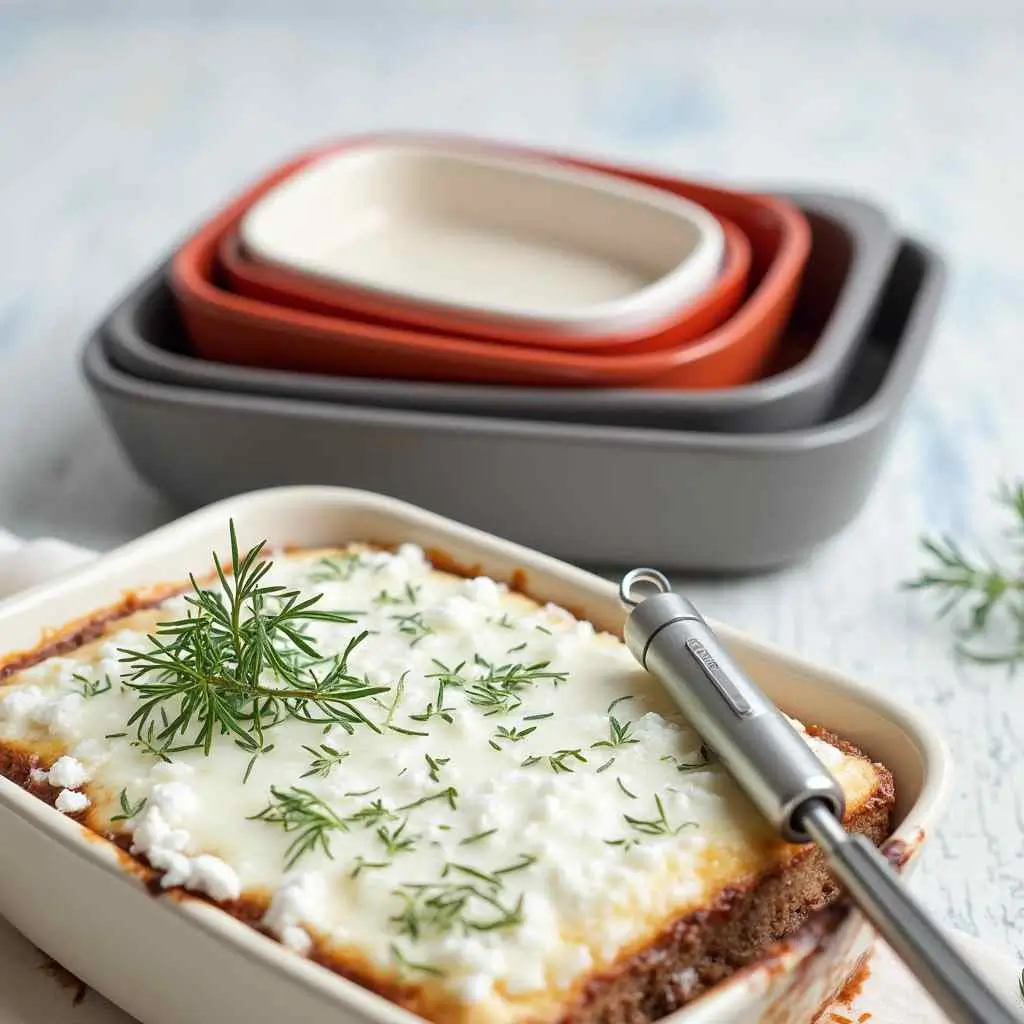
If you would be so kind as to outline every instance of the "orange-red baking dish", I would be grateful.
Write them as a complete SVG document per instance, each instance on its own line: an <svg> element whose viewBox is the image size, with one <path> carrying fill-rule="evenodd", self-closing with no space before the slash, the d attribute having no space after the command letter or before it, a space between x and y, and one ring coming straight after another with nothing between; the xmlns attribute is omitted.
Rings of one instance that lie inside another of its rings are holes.
<svg viewBox="0 0 1024 1024"><path fill-rule="evenodd" d="M735 386L757 378L768 364L791 307L810 246L810 231L804 216L792 205L779 199L693 183L667 175L578 158L556 157L675 192L736 223L751 244L751 290L732 317L699 339L665 348L650 348L650 339L613 354L560 351L474 340L299 310L233 293L221 284L217 248L257 198L315 157L361 139L312 150L285 163L242 194L187 241L172 260L171 284L194 346L201 356L223 362L280 369L363 376L545 386L695 388Z"/></svg>
<svg viewBox="0 0 1024 1024"><path fill-rule="evenodd" d="M725 245L724 261L719 276L711 287L687 306L670 326L647 336L613 338L606 336L592 343L577 337L554 334L523 336L513 344L599 354L632 353L674 347L702 337L725 322L744 300L751 267L751 245L745 234L733 222L718 217L723 230ZM467 333L428 328L348 308L331 286L248 258L237 232L233 229L223 235L217 250L218 266L231 290L238 294L272 304L321 315L368 323L435 336L495 342L491 339Z"/></svg>
<svg viewBox="0 0 1024 1024"><path fill-rule="evenodd" d="M513 340L496 339L502 343L601 354L645 351L676 346L700 338L720 325L732 315L745 298L751 263L751 246L745 234L732 221L718 217L724 236L724 257L720 272L712 286L687 305L669 326L644 337L604 336L594 341L570 335L552 333L524 335ZM349 308L342 294L328 282L282 269L249 257L236 231L232 229L222 236L218 249L218 264L230 289L237 294L273 304L316 314L445 337L495 342L491 339L473 333L432 328Z"/></svg>

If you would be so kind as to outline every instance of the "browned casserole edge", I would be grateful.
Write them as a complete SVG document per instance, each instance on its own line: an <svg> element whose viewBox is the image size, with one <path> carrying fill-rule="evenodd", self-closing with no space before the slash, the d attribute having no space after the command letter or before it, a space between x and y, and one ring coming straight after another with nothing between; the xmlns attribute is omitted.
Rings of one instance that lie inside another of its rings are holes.
<svg viewBox="0 0 1024 1024"><path fill-rule="evenodd" d="M568 997L558 1024L646 1024L681 1008L741 969L751 966L781 939L793 935L817 911L833 903L839 894L818 850L803 846L786 862L719 893L705 908L679 916L653 939L622 953L612 966L587 976ZM49 658L67 654L98 638L112 622L156 605L184 587L166 584L126 594L119 602L46 633L35 647L0 658L0 685L13 674ZM309 959L412 1012L440 1023L462 1017L462 1005L438 988L402 982L384 974L370 962L335 952L316 939ZM75 815L88 839L115 844L125 871L142 879L152 894L211 903L256 930L271 900L268 893L246 893L238 900L220 904L182 889L161 890L161 873L140 857L127 853L131 838L89 828L86 813ZM847 828L864 834L877 846L890 834L894 795L892 775L883 764L874 763L878 784L865 805L846 819ZM15 744L0 742L0 774L52 806L59 791L47 783L32 783L30 769L43 766L37 754ZM427 550L432 563L439 570L466 576L479 574L479 565L463 566L436 549ZM808 726L808 732L834 745L848 755L868 759L861 750L824 729ZM530 597L526 573L518 569L509 585Z"/></svg>

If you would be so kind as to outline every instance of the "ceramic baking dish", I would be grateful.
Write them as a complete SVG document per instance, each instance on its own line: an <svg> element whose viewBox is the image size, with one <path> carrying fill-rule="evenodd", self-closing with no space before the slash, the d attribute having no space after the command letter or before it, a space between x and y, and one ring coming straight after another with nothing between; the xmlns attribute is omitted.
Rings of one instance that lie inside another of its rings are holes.
<svg viewBox="0 0 1024 1024"><path fill-rule="evenodd" d="M205 390L144 381L112 367L97 336L85 347L84 371L120 444L139 474L180 505L188 507L259 486L301 482L345 483L393 494L579 562L610 565L648 561L691 570L744 571L774 567L805 555L850 522L868 495L890 435L929 341L945 276L940 259L926 247L905 243L836 407L822 424L801 430L763 434L723 434L582 425L425 413Z"/></svg>
<svg viewBox="0 0 1024 1024"><path fill-rule="evenodd" d="M241 1021L256 1024L302 1021L306 1024L397 1024L418 1019L372 993L296 955L206 903L189 896L153 896L125 869L123 853L11 782L0 777L0 913L50 956L145 1024L180 1024L184 1021ZM623 619L612 584L568 565L388 498L345 489L289 488L241 496L186 517L49 584L42 585L0 604L0 652L31 648L47 630L120 600L126 591L182 577L222 541L229 517L243 538L267 538L272 546L336 544L359 538L389 544L407 540L445 552L456 560L505 581L518 573L534 596L570 606L602 628L619 631ZM891 768L897 796L895 850L910 867L935 824L948 784L949 758L942 742L927 721L873 689L718 626L739 661L786 711L804 720L832 727ZM675 1024L745 1024L807 1020L835 992L869 946L871 935L859 915L826 911L751 967L667 1020Z"/></svg>
<svg viewBox="0 0 1024 1024"><path fill-rule="evenodd" d="M809 249L810 232L802 213L786 201L699 185L671 177L586 161L565 162L611 173L685 197L736 223L752 244L752 290L733 316L698 339L687 333L685 343L659 333L614 352L563 351L475 340L310 313L235 294L221 285L216 250L254 201L322 151L313 151L283 166L245 192L183 245L172 261L170 281L195 349L206 358L244 365L348 375L569 387L604 386L699 387L726 386L749 381L760 374L769 361L790 310Z"/></svg>
<svg viewBox="0 0 1024 1024"><path fill-rule="evenodd" d="M658 330L637 335L626 333L596 337L552 332L536 332L515 338L514 344L602 354L670 347L696 339L721 325L738 307L744 298L751 265L751 245L745 234L727 218L717 217L723 240L723 253L719 270L714 280L673 315L670 323ZM275 266L253 260L245 250L236 231L228 231L221 237L217 250L217 271L232 292L256 300L305 312L402 330L411 326L398 319L401 311L355 309L345 304L345 294L313 277L290 274ZM468 323L464 330L440 325L419 327L424 333L487 341L486 332L474 332ZM502 342L513 344L512 339L498 338Z"/></svg>
<svg viewBox="0 0 1024 1024"><path fill-rule="evenodd" d="M378 140L323 156L290 175L253 204L238 224L238 237L249 257L275 270L286 287L302 289L304 281L349 309L440 329L526 343L554 335L566 340L641 337L663 328L714 282L723 261L724 237L720 223L704 208L678 196L614 176L539 159L419 142Z"/></svg>
<svg viewBox="0 0 1024 1024"><path fill-rule="evenodd" d="M634 389L545 389L322 376L217 363L193 357L166 283L166 267L135 287L102 324L104 346L115 366L148 380L244 393L283 396L371 406L600 424L741 432L789 429L811 425L827 412L853 363L896 253L899 236L879 208L854 198L830 194L800 193L788 197L797 202L812 228L812 247L802 284L778 351L779 370L756 382L735 388L694 391Z"/></svg>

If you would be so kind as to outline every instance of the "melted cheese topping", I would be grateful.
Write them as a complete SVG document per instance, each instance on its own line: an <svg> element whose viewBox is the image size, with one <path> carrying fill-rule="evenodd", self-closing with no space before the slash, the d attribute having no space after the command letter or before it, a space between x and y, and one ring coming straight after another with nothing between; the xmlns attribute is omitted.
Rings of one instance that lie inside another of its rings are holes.
<svg viewBox="0 0 1024 1024"><path fill-rule="evenodd" d="M323 656L340 654L358 632L371 631L349 656L350 671L390 690L358 704L379 731L360 725L351 732L287 719L267 733L273 747L255 758L228 737L217 737L210 756L194 748L160 759L140 747L127 721L140 704L119 651L147 649L156 623L182 617L188 607L180 596L110 625L102 639L19 672L0 691L0 737L37 751L64 812L81 813L97 831L131 833L134 849L164 873L163 885L187 887L221 901L252 893L267 899L264 928L301 955L318 945L378 973L434 990L450 1014L493 1019L543 1016L589 974L647 942L672 919L710 902L723 888L749 880L794 852L776 841L722 769L705 761L699 739L620 641L556 607L539 605L487 578L464 579L433 570L419 548L405 545L395 554L358 548L277 556L270 580L322 598L320 608L358 612L354 624L311 623L307 629ZM327 805L343 824L287 866L296 833L257 817L272 801L272 791L299 787ZM852 811L877 782L872 766L808 735L807 742L843 785ZM547 664L509 700L495 705L479 685L493 668ZM439 672L456 678L439 693ZM316 757L335 763L314 771Z"/></svg>

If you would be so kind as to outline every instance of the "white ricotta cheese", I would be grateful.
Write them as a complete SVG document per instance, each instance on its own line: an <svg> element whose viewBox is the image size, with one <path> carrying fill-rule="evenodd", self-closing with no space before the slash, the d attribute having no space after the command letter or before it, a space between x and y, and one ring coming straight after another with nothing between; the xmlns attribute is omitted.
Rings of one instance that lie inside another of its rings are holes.
<svg viewBox="0 0 1024 1024"><path fill-rule="evenodd" d="M357 611L353 623L311 622L305 632L329 663L365 633L347 657L351 677L388 689L355 705L373 727L355 719L344 725L286 719L266 730L266 751L255 756L231 735L215 735L210 757L177 735L166 752L126 723L140 704L118 652L147 647L145 632L190 610L181 597L112 628L99 642L14 675L0 693L0 738L63 743L65 751L44 777L59 790L57 809L76 814L95 802L90 818L131 835L131 850L163 873L161 882L227 902L246 892L270 894L262 927L299 953L309 953L314 941L356 943L366 960L402 971L423 963L443 972L438 980L469 1003L494 998L498 987L513 996L568 986L659 927L668 911L698 904L708 896L700 859L711 845L743 850L760 824L719 766L702 762L700 738L678 717L666 716L664 696L618 641L554 605L539 606L484 576L467 580L434 571L417 545L404 544L395 551L279 554L267 582L322 596L321 607ZM310 818L282 818L278 794L306 794L316 813ZM809 744L839 773L846 762L837 750L808 737ZM90 695L74 677L111 682ZM278 685L267 671L262 685Z"/></svg>
<svg viewBox="0 0 1024 1024"><path fill-rule="evenodd" d="M48 771L48 781L51 786L73 790L80 788L88 779L88 773L80 761L73 757L65 755L60 757Z"/></svg>
<svg viewBox="0 0 1024 1024"><path fill-rule="evenodd" d="M90 806L90 799L85 794L68 789L63 789L58 795L55 802L55 806L57 810L67 814L74 814L83 811Z"/></svg>

